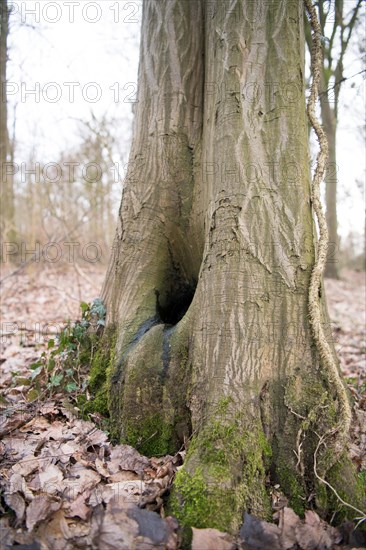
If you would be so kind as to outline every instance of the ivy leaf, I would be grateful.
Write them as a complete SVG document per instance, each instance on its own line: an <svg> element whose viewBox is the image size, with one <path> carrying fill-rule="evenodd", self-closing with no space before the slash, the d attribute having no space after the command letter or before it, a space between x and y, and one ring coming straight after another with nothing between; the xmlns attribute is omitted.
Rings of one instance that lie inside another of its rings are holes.
<svg viewBox="0 0 366 550"><path fill-rule="evenodd" d="M56 362L54 358L52 356L49 360L47 367L48 372L49 371L52 371L54 368L56 364Z"/></svg>
<svg viewBox="0 0 366 550"><path fill-rule="evenodd" d="M66 391L70 393L77 390L78 388L77 384L75 382L71 382L66 385Z"/></svg>
<svg viewBox="0 0 366 550"><path fill-rule="evenodd" d="M54 347L55 343L54 339L50 339L48 342L47 346L48 348L49 349L53 347Z"/></svg>
<svg viewBox="0 0 366 550"><path fill-rule="evenodd" d="M83 317L85 314L90 308L89 304L83 301L79 304L82 312Z"/></svg>
<svg viewBox="0 0 366 550"><path fill-rule="evenodd" d="M99 298L98 298L93 301L91 309L91 313L95 315L100 319L104 318L106 314L106 309L101 299Z"/></svg>
<svg viewBox="0 0 366 550"><path fill-rule="evenodd" d="M50 378L50 382L51 386L56 387L60 385L62 380L63 380L63 374L56 374L58 375L54 375Z"/></svg>
<svg viewBox="0 0 366 550"><path fill-rule="evenodd" d="M38 398L40 394L39 390L33 388L29 390L27 394L27 400L28 402L33 401Z"/></svg>
<svg viewBox="0 0 366 550"><path fill-rule="evenodd" d="M43 368L43 366L39 366L35 368L34 368L32 373L31 374L31 379L33 380L42 372ZM32 366L31 367L32 369Z"/></svg>

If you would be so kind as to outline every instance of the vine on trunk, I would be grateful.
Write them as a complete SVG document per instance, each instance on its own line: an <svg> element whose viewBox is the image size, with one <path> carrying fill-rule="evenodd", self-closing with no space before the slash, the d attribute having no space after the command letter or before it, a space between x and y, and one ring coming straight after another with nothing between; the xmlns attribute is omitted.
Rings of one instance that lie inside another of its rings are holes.
<svg viewBox="0 0 366 550"><path fill-rule="evenodd" d="M321 320L321 310L319 296L319 292L327 256L328 242L328 229L320 197L320 185L324 177L328 155L328 145L325 133L315 113L316 104L319 94L319 86L322 63L321 29L318 19L316 9L310 0L304 0L307 12L309 16L312 34L311 69L312 81L307 106L307 111L310 122L316 134L320 149L317 156L316 167L312 181L311 192L312 203L319 227L318 249L311 277L309 291L309 314L313 335L324 367L327 371L330 380L333 385L339 400L340 410L340 423L332 430L332 434L338 432L341 440L345 440L349 432L351 420L351 411L346 390L342 382L334 356L325 336Z"/></svg>

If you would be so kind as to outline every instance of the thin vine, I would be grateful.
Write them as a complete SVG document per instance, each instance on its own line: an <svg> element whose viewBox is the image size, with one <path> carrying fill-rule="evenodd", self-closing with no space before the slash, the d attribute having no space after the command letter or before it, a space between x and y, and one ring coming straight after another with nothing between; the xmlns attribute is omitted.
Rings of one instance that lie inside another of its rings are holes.
<svg viewBox="0 0 366 550"><path fill-rule="evenodd" d="M314 339L324 368L327 372L339 401L339 413L340 420L338 424L331 432L337 433L342 441L346 440L348 436L351 422L351 410L345 387L340 377L335 358L325 336L321 320L321 308L319 296L323 273L327 257L328 241L328 229L320 197L320 185L324 177L328 155L328 145L325 133L316 115L316 103L319 96L319 87L322 63L321 27L317 15L316 9L310 0L304 0L307 12L309 16L312 34L311 69L312 81L307 106L307 111L310 122L316 134L319 145L315 171L312 179L311 192L312 205L318 222L319 234L317 254L311 276L308 299L309 303L309 317Z"/></svg>

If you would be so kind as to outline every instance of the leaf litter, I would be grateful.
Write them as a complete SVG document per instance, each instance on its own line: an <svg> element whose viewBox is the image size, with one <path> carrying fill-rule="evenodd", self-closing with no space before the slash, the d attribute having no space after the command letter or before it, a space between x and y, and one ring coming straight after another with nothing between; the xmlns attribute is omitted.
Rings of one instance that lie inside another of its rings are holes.
<svg viewBox="0 0 366 550"><path fill-rule="evenodd" d="M77 548L104 549L159 549L174 550L181 547L181 531L176 519L165 515L164 498L169 492L176 472L184 461L184 451L174 456L146 458L129 445L113 445L106 434L95 422L80 419L67 402L63 394L57 394L45 402L28 403L26 399L30 365L47 345L47 339L34 343L33 339L24 340L24 332L2 338L0 382L0 485L2 498L0 504L0 548L16 548L66 550ZM364 534L353 530L354 524L348 523L336 528L326 523L314 511L307 511L303 520L298 517L280 492L273 494L274 523L266 522L246 513L238 538L214 529L192 529L192 550L257 550L296 549L301 550L366 548ZM333 332L342 370L348 381L354 400L350 455L359 472L366 470L366 369L362 353L365 349L365 331L362 321L363 313L359 294L364 291L359 273L349 272L345 281L326 281ZM41 270L34 277L38 283L29 284L30 274L21 274L5 288L5 300L1 303L11 324L16 318L24 322L33 315L45 323L61 323L68 316L61 300L63 286L71 289L68 274L54 275L58 282L57 299L50 295L53 285L42 285L42 278L51 278ZM19 312L19 301L14 300L14 293L26 294L29 305L26 312ZM88 280L102 281L103 273L101 269L94 274L88 273ZM92 298L93 289L84 285L82 299ZM75 319L78 314L78 302L66 308ZM40 292L44 298L38 301Z"/></svg>

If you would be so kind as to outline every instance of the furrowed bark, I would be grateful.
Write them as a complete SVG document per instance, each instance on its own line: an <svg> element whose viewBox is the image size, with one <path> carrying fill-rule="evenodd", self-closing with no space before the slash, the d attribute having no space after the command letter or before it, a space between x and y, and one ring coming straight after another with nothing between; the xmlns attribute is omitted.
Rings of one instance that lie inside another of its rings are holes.
<svg viewBox="0 0 366 550"><path fill-rule="evenodd" d="M271 512L266 480L279 483L297 511L302 512L310 493L319 494L314 471L314 456L319 434L328 433L336 422L340 404L320 358L309 325L307 296L314 259L315 234L311 208L307 123L305 107L303 11L301 3L288 0L279 3L235 1L148 1L144 2L138 104L130 163L122 200L114 250L103 293L108 310L107 323L115 328L113 359L105 375L115 436L152 455L175 451L191 436L187 459L176 479L170 508L186 525L209 526L236 531L245 509L267 518ZM317 458L318 471L325 475L337 460L334 440ZM321 304L323 325L329 327L323 295ZM327 495L323 491L317 505L324 508Z"/></svg>
<svg viewBox="0 0 366 550"><path fill-rule="evenodd" d="M200 176L196 174L202 130L203 71L203 15L201 2L173 1L166 2L148 1L144 6L139 74L139 92L134 136L114 247L113 259L104 287L104 297L109 306L109 321L118 324L117 345L117 364L112 377L111 403L119 434L130 437L136 445L139 440L134 426L140 422L152 426L159 421L165 374L171 361L168 341L172 335L168 329L184 312L193 296L199 273L203 246L202 217L195 212L197 208ZM156 448L163 454L166 450L166 445L158 443ZM155 386L154 396L147 390L150 382ZM136 401L135 394L141 386L140 401ZM146 436L154 449L154 439ZM156 428L160 437L162 429Z"/></svg>

